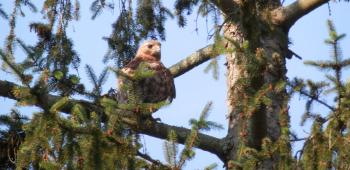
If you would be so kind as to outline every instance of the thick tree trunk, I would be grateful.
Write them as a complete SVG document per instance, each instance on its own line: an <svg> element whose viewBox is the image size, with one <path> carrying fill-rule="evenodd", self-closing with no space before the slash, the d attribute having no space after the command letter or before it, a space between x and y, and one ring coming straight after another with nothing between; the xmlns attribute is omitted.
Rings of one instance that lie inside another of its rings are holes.
<svg viewBox="0 0 350 170"><path fill-rule="evenodd" d="M229 127L228 128L228 134L225 141L226 161L228 168L239 166L234 162L242 162L244 158L247 148L252 148L260 152L263 138L268 138L273 142L278 141L281 135L281 127L288 125L287 106L288 98L283 85L286 79L285 56L288 49L287 33L280 28L272 28L266 24L259 24L259 20L254 28L251 24L248 29L243 22L227 22L224 28L224 35L227 41L226 49L234 49L226 55L227 63L227 78L228 94L227 98ZM280 158L274 154L272 156L264 160L257 165L258 169L277 169ZM282 88L278 88L278 86L283 86ZM280 116L284 114L287 116Z"/></svg>

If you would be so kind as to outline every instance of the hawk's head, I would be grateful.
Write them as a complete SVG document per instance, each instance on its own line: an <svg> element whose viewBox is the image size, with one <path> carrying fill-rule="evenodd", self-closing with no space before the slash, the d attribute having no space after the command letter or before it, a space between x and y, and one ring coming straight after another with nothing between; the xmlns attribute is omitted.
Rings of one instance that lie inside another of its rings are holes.
<svg viewBox="0 0 350 170"><path fill-rule="evenodd" d="M159 41L155 40L149 40L145 42L140 46L140 47L137 52L136 57L140 58L144 60L152 60L159 61L161 57L161 45Z"/></svg>

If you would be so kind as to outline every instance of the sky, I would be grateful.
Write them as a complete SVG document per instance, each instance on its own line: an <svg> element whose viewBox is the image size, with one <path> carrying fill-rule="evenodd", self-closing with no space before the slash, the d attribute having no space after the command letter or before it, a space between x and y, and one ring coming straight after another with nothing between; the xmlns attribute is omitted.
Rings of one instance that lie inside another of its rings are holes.
<svg viewBox="0 0 350 170"><path fill-rule="evenodd" d="M176 98L171 105L154 113L154 117L160 117L162 122L173 125L191 128L188 122L191 118L198 118L207 101L214 101L208 120L218 122L224 126L225 130L205 132L219 138L224 137L227 131L227 121L225 116L227 112L226 102L225 57L221 56L219 60L219 80L214 80L211 74L203 73L208 62L201 65L174 80L177 92ZM350 9L349 3L336 3L332 2L329 9L327 5L320 7L297 22L292 28L289 35L291 42L290 48L304 59L300 60L294 58L287 61L288 78L294 77L309 78L313 80L320 80L324 74L315 69L304 65L302 61L309 60L321 60L328 59L331 49L323 43L328 36L326 24L326 19L332 19L339 33L350 33L350 13L346 10ZM98 75L106 65L101 61L107 50L107 42L101 38L111 35L112 25L118 16L119 10L118 4L114 11L106 10L94 20L90 20L92 14L88 11L91 1L81 1L81 19L70 24L68 32L82 61L79 73L82 81L90 90L92 86L87 77L84 68L85 64L90 64ZM209 44L213 40L208 40L208 32L206 19L199 19L197 24L195 14L188 18L188 25L184 28L179 28L176 24L176 20L167 20L166 25L166 41L162 41L162 60L167 68L199 49ZM303 127L300 126L300 121L304 108L305 99L295 95L290 102L291 129L301 137L306 136L309 130L310 122ZM29 23L41 20L41 15L29 13L28 9L23 9L27 16L18 18L16 30L16 34L28 44L35 44L36 36L34 32L29 32ZM218 164L217 170L223 169L222 163L215 155L196 149L196 157L187 163L184 170L202 169L213 162ZM162 147L163 141L143 135L142 142L146 147L146 152L157 159L164 161L164 156ZM0 17L0 46L3 47L9 31L7 21ZM0 97L0 114L8 113L13 106L14 101ZM341 42L344 57L350 57L350 38L346 38ZM116 86L116 79L114 74L109 74L108 82L103 86L105 91ZM0 71L0 79L17 82L10 74ZM8 14L11 10L12 1L0 0ZM38 108L26 107L20 109L24 114L29 115ZM24 53L18 48L16 52L17 62L24 58ZM325 107L317 106L313 108L321 113L328 113ZM293 144L294 153L301 146L301 142ZM173 1L162 1L172 9ZM344 80L350 78L345 73ZM286 0L285 5L293 2ZM37 4L42 1L32 0ZM196 32L196 25L200 29ZM42 6L38 6L39 11ZM328 101L332 100L324 98Z"/></svg>

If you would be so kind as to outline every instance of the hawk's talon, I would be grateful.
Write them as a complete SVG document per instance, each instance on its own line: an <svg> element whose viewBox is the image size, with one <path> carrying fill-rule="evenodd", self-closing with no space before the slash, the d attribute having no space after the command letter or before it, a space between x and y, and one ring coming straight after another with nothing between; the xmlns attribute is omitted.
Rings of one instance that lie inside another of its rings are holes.
<svg viewBox="0 0 350 170"><path fill-rule="evenodd" d="M152 113L156 111L157 110L153 108L155 107L151 106L149 108L150 113Z"/></svg>
<svg viewBox="0 0 350 170"><path fill-rule="evenodd" d="M134 109L135 114L136 113L140 113L140 107L138 106L137 105Z"/></svg>

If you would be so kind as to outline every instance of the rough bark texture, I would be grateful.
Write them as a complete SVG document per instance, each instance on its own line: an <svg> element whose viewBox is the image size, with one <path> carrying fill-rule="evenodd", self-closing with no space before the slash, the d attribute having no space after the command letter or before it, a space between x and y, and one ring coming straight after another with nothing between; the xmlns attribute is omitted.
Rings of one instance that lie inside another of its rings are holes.
<svg viewBox="0 0 350 170"><path fill-rule="evenodd" d="M285 142L283 154L290 155L289 136L289 131L284 129L288 129L289 118L288 113L288 96L284 88L277 87L286 82L286 63L285 58L288 54L288 32L290 28L297 20L328 1L329 0L298 0L288 6L283 7L279 0L254 1L232 0L232 8L222 8L222 5L228 3L228 1L221 2L215 1L225 15L226 23L224 27L224 36L227 41L226 46L229 52L226 56L227 62L227 84L228 90L227 94L228 118L228 133L223 145L225 153L225 164L230 168L229 160L239 161L241 157L240 151L245 147L253 148L259 151L261 149L262 139L267 138L274 142L281 141ZM258 165L258 169L275 169L289 159L276 153ZM262 95L266 96L271 101L261 103L254 108L252 105L254 99L259 99Z"/></svg>
<svg viewBox="0 0 350 170"><path fill-rule="evenodd" d="M288 6L284 7L281 7L277 8L271 12L272 20L271 20L274 24L282 26L288 29L299 19L313 10L322 5L330 1L328 0L298 0Z"/></svg>
<svg viewBox="0 0 350 170"><path fill-rule="evenodd" d="M226 55L227 63L227 87L228 85L227 99L229 126L224 146L226 151L226 164L230 160L239 160L241 155L237 153L244 147L248 147L253 148L259 151L261 148L262 139L267 137L273 141L277 141L281 134L280 115L286 106L286 94L285 90L275 90L274 88L277 84L286 81L285 54L288 49L288 34L281 28L275 27L264 21L262 15L254 16L241 10L238 12L242 19L234 19L227 23L224 28L224 35L227 40L226 48L234 50ZM259 165L259 169L276 169L278 164L279 156L273 156L269 159L265 160ZM250 106L253 100L259 98L258 94L265 95L271 100L271 104L264 103L257 106ZM256 23L256 27L251 25ZM251 20L246 19L251 17Z"/></svg>
<svg viewBox="0 0 350 170"><path fill-rule="evenodd" d="M266 94L271 100L271 106L262 105L254 111L250 113L245 108L248 103L266 86L274 86L279 82L285 79L286 70L285 65L284 51L287 50L287 45L282 43L286 43L285 39L288 37L285 33L284 37L276 36L272 33L261 38L260 50L263 50L267 61L266 66L258 65L255 67L262 67L257 70L265 70L259 77L250 77L250 71L247 67L249 64L241 57L252 57L240 52L234 52L226 55L227 63L227 84L228 88L227 99L229 123L228 133L226 142L226 146L230 148L227 160L233 159L237 159L237 153L239 148L243 143L249 147L259 150L260 148L262 139L266 137L270 138L273 141L277 141L280 135L279 115L283 107L284 108L286 92L278 92L272 91ZM242 43L246 39L243 32L244 32L239 24L227 24L225 32L225 36ZM269 160L266 160L260 169L274 169L274 162L277 162L278 157L274 157ZM251 82L247 84L243 84L239 81L243 78ZM250 93L246 91L253 91Z"/></svg>
<svg viewBox="0 0 350 170"><path fill-rule="evenodd" d="M194 53L170 67L169 69L172 74L174 78L180 76L193 68L201 64L206 61L219 55L215 50L213 45L212 44L198 50Z"/></svg>

